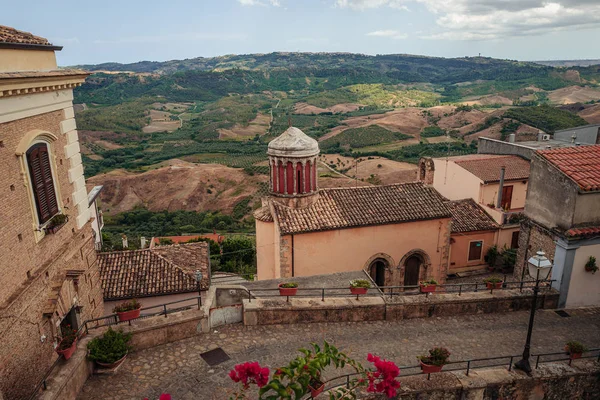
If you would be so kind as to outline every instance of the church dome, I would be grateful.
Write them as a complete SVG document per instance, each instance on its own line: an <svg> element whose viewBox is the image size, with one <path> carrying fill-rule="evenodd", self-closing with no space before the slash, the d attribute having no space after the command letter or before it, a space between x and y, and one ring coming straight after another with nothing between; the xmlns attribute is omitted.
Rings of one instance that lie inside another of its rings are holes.
<svg viewBox="0 0 600 400"><path fill-rule="evenodd" d="M283 134L271 141L268 145L268 155L272 156L287 157L300 157L313 156L319 154L319 146L317 141L307 135L299 129L295 127L289 127Z"/></svg>

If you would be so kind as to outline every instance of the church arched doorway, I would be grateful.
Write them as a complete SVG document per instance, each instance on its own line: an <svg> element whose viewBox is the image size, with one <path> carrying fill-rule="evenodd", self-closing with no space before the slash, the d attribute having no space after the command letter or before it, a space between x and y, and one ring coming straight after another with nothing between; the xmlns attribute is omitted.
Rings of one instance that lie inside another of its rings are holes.
<svg viewBox="0 0 600 400"><path fill-rule="evenodd" d="M386 268L388 268L388 264L386 260L382 259L375 259L371 264L369 268L369 274L377 286L385 286L385 280Z"/></svg>
<svg viewBox="0 0 600 400"><path fill-rule="evenodd" d="M404 280L404 286L411 286L418 285L419 281L421 267L423 263L423 260L421 256L417 254L414 254L407 258L405 263Z"/></svg>

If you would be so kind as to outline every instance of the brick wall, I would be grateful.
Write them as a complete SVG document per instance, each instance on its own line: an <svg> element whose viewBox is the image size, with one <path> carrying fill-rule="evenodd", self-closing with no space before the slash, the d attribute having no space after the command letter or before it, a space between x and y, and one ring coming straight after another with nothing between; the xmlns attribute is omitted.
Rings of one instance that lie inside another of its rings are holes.
<svg viewBox="0 0 600 400"><path fill-rule="evenodd" d="M102 315L103 302L96 262L92 230L88 222L79 230L76 221L79 212L72 197L77 191L69 178L69 170L72 166L72 155L67 159L66 149L76 135L76 131L65 132L64 122L72 119L72 107L0 124L0 332L4 342L0 349L0 390L6 398L20 398L29 392L56 358L53 347L57 334L57 326L76 301L83 308L79 317L81 321ZM29 195L28 173L22 174L20 158L16 154L17 146L26 133L36 129L52 133L57 138L50 147L59 201L62 211L69 216L69 221L55 234L44 235L36 231L34 208ZM65 278L66 270L82 270L77 286L71 278ZM42 316L45 310L57 311L48 317ZM58 296L60 291L70 294L68 299ZM52 285L63 289L52 291ZM42 336L46 337L45 342L40 341Z"/></svg>
<svg viewBox="0 0 600 400"><path fill-rule="evenodd" d="M548 229L530 220L523 220L520 227L519 242L519 246L513 276L520 281L523 275L523 271L525 268L525 280L528 280L527 265L527 260L536 254L537 251L541 250L545 252L547 257L550 261L554 261L554 255L556 246L554 242L555 240L555 235L551 233Z"/></svg>

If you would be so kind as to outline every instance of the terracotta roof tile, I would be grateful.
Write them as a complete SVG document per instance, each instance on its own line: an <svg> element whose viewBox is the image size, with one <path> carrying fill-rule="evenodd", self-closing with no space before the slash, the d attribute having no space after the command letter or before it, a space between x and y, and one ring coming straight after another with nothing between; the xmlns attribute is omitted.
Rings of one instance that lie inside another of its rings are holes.
<svg viewBox="0 0 600 400"><path fill-rule="evenodd" d="M500 227L488 213L472 199L465 199L463 200L449 201L447 204L452 214L452 233L495 230Z"/></svg>
<svg viewBox="0 0 600 400"><path fill-rule="evenodd" d="M576 228L572 228L568 230L565 232L567 236L572 237L585 237L600 236L600 225L596 226L592 226Z"/></svg>
<svg viewBox="0 0 600 400"><path fill-rule="evenodd" d="M487 155L487 157L481 157L484 155L475 155L480 157L471 157L467 156L458 158L450 159L457 164L482 180L486 183L499 182L501 167L505 165L505 180L524 180L529 178L530 168L530 164L528 161L516 156Z"/></svg>
<svg viewBox="0 0 600 400"><path fill-rule="evenodd" d="M46 39L42 37L36 36L28 32L21 31L7 26L0 25L0 43L28 44L41 45L51 46L51 43Z"/></svg>
<svg viewBox="0 0 600 400"><path fill-rule="evenodd" d="M136 250L102 253L98 254L99 268L105 300L111 300L155 296L168 294L196 292L197 288L194 271L200 268L204 277L201 283L201 288L206 289L209 283L209 275L208 244L201 242L183 245L162 246L152 249Z"/></svg>
<svg viewBox="0 0 600 400"><path fill-rule="evenodd" d="M419 182L392 185L348 188L321 189L317 200L309 206L304 208L290 208L274 201L273 206L279 225L282 234L309 232L364 226L388 224L442 218L449 218L451 215L441 196L434 189Z"/></svg>
<svg viewBox="0 0 600 400"><path fill-rule="evenodd" d="M600 145L592 145L588 146L580 146L547 150L538 151L538 153L576 183L582 191L593 191L600 190Z"/></svg>
<svg viewBox="0 0 600 400"><path fill-rule="evenodd" d="M273 218L269 208L268 206L263 206L255 211L253 214L255 219L264 222L273 222Z"/></svg>

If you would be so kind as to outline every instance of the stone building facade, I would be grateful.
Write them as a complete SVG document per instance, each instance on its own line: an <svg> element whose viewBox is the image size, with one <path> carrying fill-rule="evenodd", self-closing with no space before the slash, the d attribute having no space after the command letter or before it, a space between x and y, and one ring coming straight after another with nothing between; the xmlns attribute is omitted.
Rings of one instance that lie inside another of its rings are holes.
<svg viewBox="0 0 600 400"><path fill-rule="evenodd" d="M82 321L103 315L103 303L87 197L72 103L73 88L83 83L87 74L77 70L57 69L54 51L61 49L52 45L45 39L0 25L0 205L0 332L4 342L0 349L0 393L11 399L21 398L30 393L48 368L57 358L54 348L61 338L61 328L68 324L76 329Z"/></svg>

